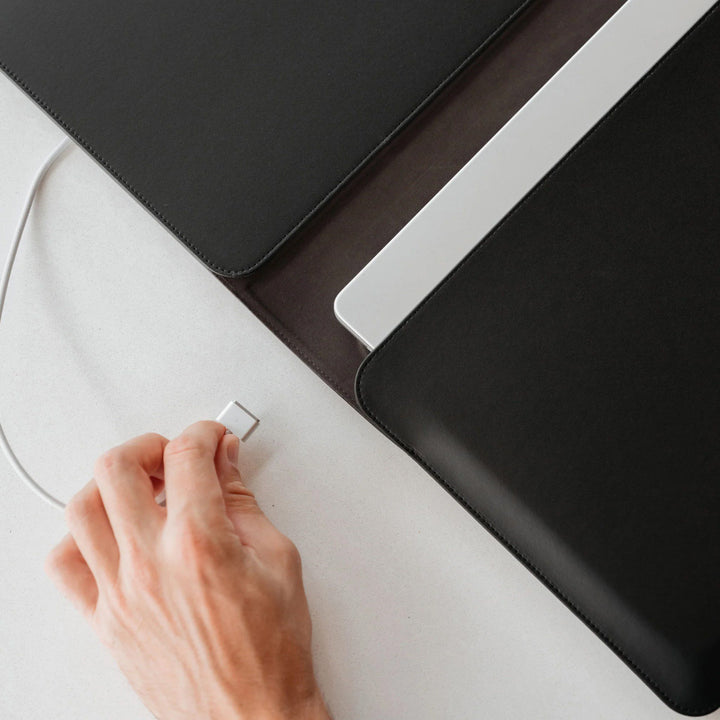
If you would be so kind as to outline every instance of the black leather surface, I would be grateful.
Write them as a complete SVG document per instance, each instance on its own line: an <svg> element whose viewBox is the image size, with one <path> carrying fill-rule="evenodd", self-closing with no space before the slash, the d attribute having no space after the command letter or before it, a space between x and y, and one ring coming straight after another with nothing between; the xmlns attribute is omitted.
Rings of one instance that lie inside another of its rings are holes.
<svg viewBox="0 0 720 720"><path fill-rule="evenodd" d="M367 359L357 376L357 400L378 426L419 461L630 665L663 700L680 712L698 716L720 706L720 202L720 14L717 7L528 195L396 332Z"/></svg>
<svg viewBox="0 0 720 720"><path fill-rule="evenodd" d="M265 263L247 277L222 278L222 282L331 387L355 407L354 376L368 351L337 321L332 307L337 294L476 153L608 19L623 4L621 0L536 0L417 118L367 164L323 210Z"/></svg>
<svg viewBox="0 0 720 720"><path fill-rule="evenodd" d="M56 119L215 272L232 277L250 272L303 224L382 145L466 64L530 0L407 0L352 2L236 0L171 0L107 2L72 0L61 3L38 0L0 0L0 66Z"/></svg>

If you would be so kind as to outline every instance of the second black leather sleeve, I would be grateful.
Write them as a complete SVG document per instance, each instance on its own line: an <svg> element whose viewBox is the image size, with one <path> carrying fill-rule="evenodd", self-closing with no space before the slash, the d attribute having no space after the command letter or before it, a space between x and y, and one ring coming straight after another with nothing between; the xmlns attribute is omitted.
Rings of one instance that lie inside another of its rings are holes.
<svg viewBox="0 0 720 720"><path fill-rule="evenodd" d="M401 327L366 360L357 377L357 400L375 423L433 475L609 645L669 706L689 715L705 714L720 706L720 244L720 42L720 11L715 7L478 246Z"/></svg>

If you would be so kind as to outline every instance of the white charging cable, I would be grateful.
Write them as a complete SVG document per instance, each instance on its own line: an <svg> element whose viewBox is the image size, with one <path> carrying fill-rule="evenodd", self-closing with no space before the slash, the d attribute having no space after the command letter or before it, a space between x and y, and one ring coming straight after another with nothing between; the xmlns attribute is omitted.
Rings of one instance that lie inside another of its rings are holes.
<svg viewBox="0 0 720 720"><path fill-rule="evenodd" d="M8 255L0 281L0 320L1 320L13 267L22 236L35 196L47 172L54 163L65 151L71 144L70 138L65 138L55 149L47 159L37 173L26 199L24 205L18 226L10 246ZM33 479L25 469L13 451L0 422L0 447L17 474L33 492L50 504L62 510L65 506L63 502L48 492Z"/></svg>
<svg viewBox="0 0 720 720"><path fill-rule="evenodd" d="M24 230L33 202L45 176L50 168L72 143L70 138L65 138L50 155L38 171L25 201L18 226L10 246L8 255L0 281L0 320L1 320L13 267ZM234 401L229 403L217 419L231 432L238 436L242 441L246 440L257 426L260 421L238 402ZM31 477L13 451L0 422L0 448L10 464L29 489L42 499L60 510L64 509L65 504L46 490Z"/></svg>

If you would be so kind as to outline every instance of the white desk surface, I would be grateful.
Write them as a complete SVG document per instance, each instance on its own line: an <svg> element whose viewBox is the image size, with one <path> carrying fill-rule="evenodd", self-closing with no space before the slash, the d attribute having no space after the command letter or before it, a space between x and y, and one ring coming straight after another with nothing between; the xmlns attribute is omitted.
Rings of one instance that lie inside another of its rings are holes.
<svg viewBox="0 0 720 720"><path fill-rule="evenodd" d="M230 399L238 399L262 419L241 457L247 481L272 520L300 546L314 622L315 656L321 685L337 720L616 720L659 720L676 717L577 619L425 473L315 376L116 182L79 148L73 148L48 175L26 230L0 331L0 412L9 437L31 471L65 499L88 478L96 455L133 435L152 430L171 436L196 419L214 417ZM62 515L27 492L0 457L0 716L5 720L125 720L150 718L90 631L41 571L44 556L64 532ZM0 75L0 254L3 258L31 177L62 132L4 76Z"/></svg>

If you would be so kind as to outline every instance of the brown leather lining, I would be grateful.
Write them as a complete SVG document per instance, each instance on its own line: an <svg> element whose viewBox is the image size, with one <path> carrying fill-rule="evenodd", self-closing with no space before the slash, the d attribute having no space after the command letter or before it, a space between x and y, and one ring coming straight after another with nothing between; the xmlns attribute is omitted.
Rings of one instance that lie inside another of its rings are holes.
<svg viewBox="0 0 720 720"><path fill-rule="evenodd" d="M354 374L368 351L335 319L332 301L341 289L519 109L622 4L625 0L539 0L476 60L421 116L392 141L306 228L250 276L234 279L218 278L285 343L347 401L354 405Z"/></svg>

